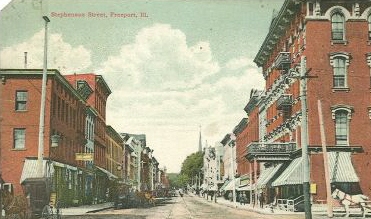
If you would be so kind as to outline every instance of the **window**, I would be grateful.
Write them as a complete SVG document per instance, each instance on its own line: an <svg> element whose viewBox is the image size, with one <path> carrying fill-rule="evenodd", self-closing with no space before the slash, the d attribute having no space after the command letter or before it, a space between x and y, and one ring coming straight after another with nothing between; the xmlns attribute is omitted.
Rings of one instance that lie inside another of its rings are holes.
<svg viewBox="0 0 371 219"><path fill-rule="evenodd" d="M368 17L368 39L371 40L371 13Z"/></svg>
<svg viewBox="0 0 371 219"><path fill-rule="evenodd" d="M367 56L366 60L368 65L370 68L369 67L370 73L370 88L371 86L371 53L368 53L366 54Z"/></svg>
<svg viewBox="0 0 371 219"><path fill-rule="evenodd" d="M345 19L341 13L337 12L333 14L331 18L332 30L332 40L344 40Z"/></svg>
<svg viewBox="0 0 371 219"><path fill-rule="evenodd" d="M333 85L335 88L340 87L342 87L340 88L346 87L346 64L345 66L346 61L345 58L341 57L337 57L334 59L333 72L334 75L333 80Z"/></svg>
<svg viewBox="0 0 371 219"><path fill-rule="evenodd" d="M348 145L348 112L345 110L337 110L335 113L335 139L336 145Z"/></svg>
<svg viewBox="0 0 371 219"><path fill-rule="evenodd" d="M18 128L14 129L14 149L23 149L25 148L25 144L26 130L23 128Z"/></svg>
<svg viewBox="0 0 371 219"><path fill-rule="evenodd" d="M330 64L333 68L333 86L335 89L338 88L342 89L346 88L347 89L348 88L347 75L347 68L349 64L350 56L348 53L344 52L336 52L338 53L334 53L330 54Z"/></svg>
<svg viewBox="0 0 371 219"><path fill-rule="evenodd" d="M339 104L341 105L336 105L331 107L332 115L332 119L334 120L335 124L335 144L338 146L342 146L349 145L349 126L352 115L353 111L354 113L354 109L352 106Z"/></svg>
<svg viewBox="0 0 371 219"><path fill-rule="evenodd" d="M16 91L15 109L15 110L20 111L28 110L27 109L27 99L28 95L27 91Z"/></svg>

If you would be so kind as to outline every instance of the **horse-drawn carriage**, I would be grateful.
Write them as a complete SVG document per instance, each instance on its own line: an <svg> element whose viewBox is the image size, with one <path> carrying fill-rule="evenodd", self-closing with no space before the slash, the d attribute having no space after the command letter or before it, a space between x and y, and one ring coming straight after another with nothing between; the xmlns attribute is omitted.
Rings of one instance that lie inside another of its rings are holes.
<svg viewBox="0 0 371 219"><path fill-rule="evenodd" d="M352 195L347 194L344 192L336 188L332 193L332 197L335 199L339 200L340 204L344 207L346 213L345 217L349 217L350 211L350 207L355 206L360 207L361 209L363 218L365 218L367 213L371 211L371 204L368 197L362 194Z"/></svg>
<svg viewBox="0 0 371 219"><path fill-rule="evenodd" d="M151 191L145 191L141 192L137 191L129 191L125 192L121 192L117 193L117 194L114 201L114 205L115 209L124 208L129 208L144 207L155 206L156 200L155 196L153 195Z"/></svg>

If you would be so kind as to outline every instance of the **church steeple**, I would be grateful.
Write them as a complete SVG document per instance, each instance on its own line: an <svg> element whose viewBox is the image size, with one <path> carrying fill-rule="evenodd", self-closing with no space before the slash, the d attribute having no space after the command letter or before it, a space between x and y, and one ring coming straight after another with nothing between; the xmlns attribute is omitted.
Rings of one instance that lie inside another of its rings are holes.
<svg viewBox="0 0 371 219"><path fill-rule="evenodd" d="M200 126L199 139L199 145L198 152L202 152L202 144L201 131L201 124Z"/></svg>

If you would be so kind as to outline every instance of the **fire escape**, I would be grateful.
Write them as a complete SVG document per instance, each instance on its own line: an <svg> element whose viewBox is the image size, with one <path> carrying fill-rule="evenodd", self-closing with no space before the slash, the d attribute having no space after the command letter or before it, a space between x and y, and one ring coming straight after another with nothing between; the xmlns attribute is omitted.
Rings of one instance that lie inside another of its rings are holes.
<svg viewBox="0 0 371 219"><path fill-rule="evenodd" d="M246 158L250 161L254 160L254 159L258 162L282 162L287 161L292 159L291 154L295 151L297 147L295 142L275 142L271 143L255 142L251 142L247 147L247 153ZM291 94L283 94L277 99L276 104L276 109L281 111L283 118L283 122L291 118L293 100ZM286 74L291 66L290 52L280 52L275 59L274 64L275 69L280 70L282 74Z"/></svg>

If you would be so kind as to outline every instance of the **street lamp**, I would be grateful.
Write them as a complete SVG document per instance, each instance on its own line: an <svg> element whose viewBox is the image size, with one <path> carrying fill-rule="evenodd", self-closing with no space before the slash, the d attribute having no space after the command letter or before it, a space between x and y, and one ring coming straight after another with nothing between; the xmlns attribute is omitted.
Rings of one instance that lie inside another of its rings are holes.
<svg viewBox="0 0 371 219"><path fill-rule="evenodd" d="M44 144L44 137L45 115L45 109L46 93L47 71L47 28L48 24L50 21L48 17L47 16L43 16L43 18L45 22L45 26L44 47L44 55L43 66L42 85L41 94L40 115L39 124L38 149L37 176L39 177L43 177L43 171L42 171Z"/></svg>
<svg viewBox="0 0 371 219"><path fill-rule="evenodd" d="M51 147L58 147L59 141L61 137L59 135L55 134L51 136Z"/></svg>
<svg viewBox="0 0 371 219"><path fill-rule="evenodd" d="M236 136L235 136L233 132L232 134L231 132L230 137L231 140L229 144L231 151L231 166L232 184L233 188L232 186L233 192L232 190L233 199L233 203L235 208L237 208L236 201L236 193L235 176L235 170L234 163L233 148L235 145Z"/></svg>

